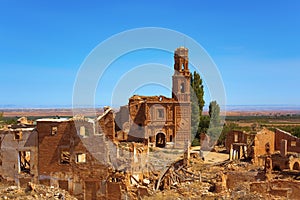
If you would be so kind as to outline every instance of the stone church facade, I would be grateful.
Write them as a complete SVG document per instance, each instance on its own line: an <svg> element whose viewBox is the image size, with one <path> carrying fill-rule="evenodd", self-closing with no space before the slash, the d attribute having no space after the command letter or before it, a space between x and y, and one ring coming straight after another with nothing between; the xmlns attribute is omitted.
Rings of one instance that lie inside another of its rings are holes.
<svg viewBox="0 0 300 200"><path fill-rule="evenodd" d="M147 141L154 146L163 147L170 145L177 148L181 148L190 142L191 130L191 105L190 96L191 90L190 83L191 75L188 66L188 49L184 47L178 47L174 53L174 73L172 77L172 99L164 96L144 96L134 95L129 99L128 108L129 115L128 130L129 128L128 137L128 141Z"/></svg>

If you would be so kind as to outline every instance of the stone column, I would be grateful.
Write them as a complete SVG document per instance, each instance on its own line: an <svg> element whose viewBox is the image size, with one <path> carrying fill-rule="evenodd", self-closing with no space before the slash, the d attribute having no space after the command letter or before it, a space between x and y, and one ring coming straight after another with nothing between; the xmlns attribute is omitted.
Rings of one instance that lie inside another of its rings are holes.
<svg viewBox="0 0 300 200"><path fill-rule="evenodd" d="M230 161L233 160L233 145L231 143L229 157Z"/></svg>
<svg viewBox="0 0 300 200"><path fill-rule="evenodd" d="M287 153L287 140L281 140L281 147L280 152L282 157L285 157Z"/></svg>

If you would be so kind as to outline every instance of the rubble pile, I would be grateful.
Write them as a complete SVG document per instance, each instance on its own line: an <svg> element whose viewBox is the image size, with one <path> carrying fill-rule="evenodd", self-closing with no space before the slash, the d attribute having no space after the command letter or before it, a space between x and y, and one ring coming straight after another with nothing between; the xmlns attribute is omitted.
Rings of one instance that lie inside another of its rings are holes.
<svg viewBox="0 0 300 200"><path fill-rule="evenodd" d="M2 187L0 190L0 199L6 200L10 199L21 200L32 200L37 199L42 200L47 199L51 199L56 200L54 199L61 200L76 200L76 198L72 196L66 191L59 188L50 187L42 185L34 184L29 182L26 188L20 188L16 186L10 186Z"/></svg>
<svg viewBox="0 0 300 200"><path fill-rule="evenodd" d="M292 189L278 189L280 184L289 185L283 180L274 181L274 177L268 174L263 170L249 163L240 161L229 161L229 160L212 164L208 164L197 158L191 158L188 166L180 165L178 161L172 165L168 167L165 171L160 174L156 180L156 186L153 191L151 196L143 197L147 200L156 199L233 199L283 199L286 197L292 197L289 199L297 199L292 195L288 194L291 191L294 195L296 191L293 184L297 184L290 180L288 181ZM273 186L268 189L269 192L262 192L264 188L267 188L268 184ZM178 182L174 181L173 179L177 180ZM283 192L289 192L286 194Z"/></svg>

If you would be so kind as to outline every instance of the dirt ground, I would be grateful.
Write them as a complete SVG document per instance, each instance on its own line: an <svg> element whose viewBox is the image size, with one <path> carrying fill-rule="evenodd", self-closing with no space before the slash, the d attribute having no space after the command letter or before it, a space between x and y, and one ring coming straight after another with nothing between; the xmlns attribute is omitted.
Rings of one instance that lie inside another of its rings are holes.
<svg viewBox="0 0 300 200"><path fill-rule="evenodd" d="M209 164L220 162L222 162L229 159L229 155L225 153L214 152L206 151L202 151L204 158L204 163ZM198 152L198 154L200 150L200 146L193 146L195 147L191 147L191 152ZM218 149L218 151L221 151L225 149L223 149Z"/></svg>

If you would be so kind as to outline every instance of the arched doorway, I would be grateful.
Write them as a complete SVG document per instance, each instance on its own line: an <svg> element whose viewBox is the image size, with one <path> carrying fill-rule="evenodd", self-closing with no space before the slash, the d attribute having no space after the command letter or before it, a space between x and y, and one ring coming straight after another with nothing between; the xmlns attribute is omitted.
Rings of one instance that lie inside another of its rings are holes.
<svg viewBox="0 0 300 200"><path fill-rule="evenodd" d="M300 170L299 162L295 162L293 166L293 170Z"/></svg>
<svg viewBox="0 0 300 200"><path fill-rule="evenodd" d="M166 138L164 133L158 133L156 136L156 147L160 147L161 148L165 147L166 143Z"/></svg>

